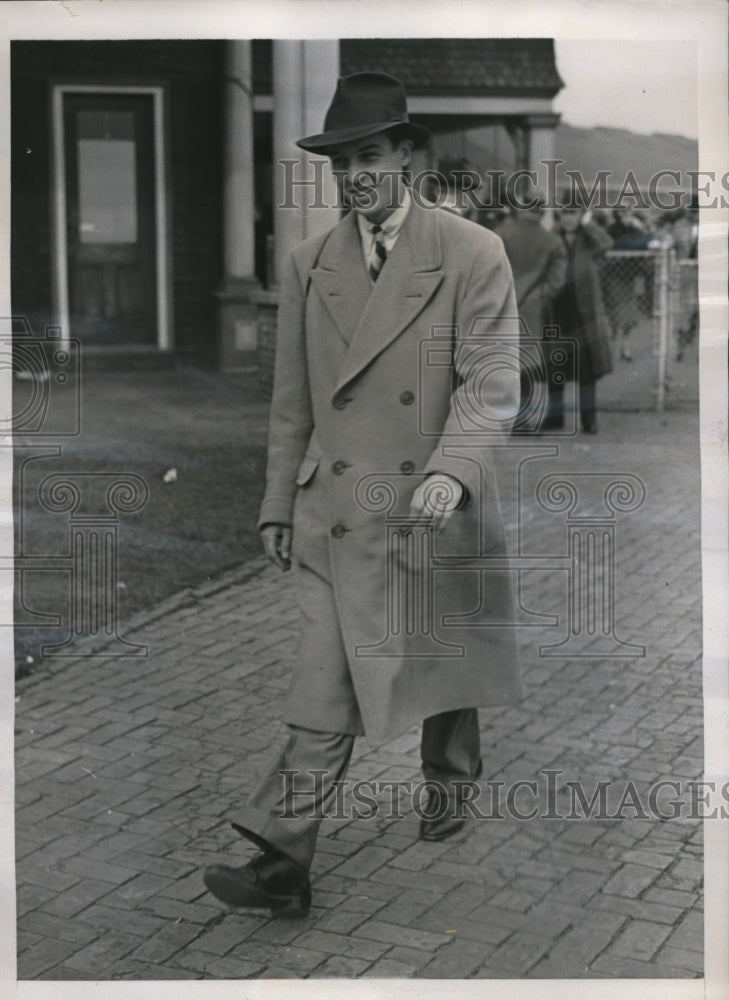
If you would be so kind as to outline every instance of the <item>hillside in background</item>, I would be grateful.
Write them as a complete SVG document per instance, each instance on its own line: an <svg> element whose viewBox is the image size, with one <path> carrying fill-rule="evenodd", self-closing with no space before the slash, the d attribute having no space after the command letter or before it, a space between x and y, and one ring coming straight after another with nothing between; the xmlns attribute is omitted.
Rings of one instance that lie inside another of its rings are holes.
<svg viewBox="0 0 729 1000"><path fill-rule="evenodd" d="M673 171L679 174L678 181L669 176L659 183L659 190L667 203L671 191L691 191L691 183L686 171L698 170L698 141L683 136L659 133L643 134L619 128L598 126L589 128L560 123L554 131L554 158L563 162L557 169L557 190L561 190L569 183L564 171L577 171L589 190L600 171L609 171L606 187L613 194L623 191L627 178L634 177L641 190L647 193L651 179L662 171ZM435 162L463 158L481 172L503 171L507 176L516 169L516 151L513 138L502 125L493 124L434 134Z"/></svg>
<svg viewBox="0 0 729 1000"><path fill-rule="evenodd" d="M647 189L650 179L660 171L671 170L681 173L681 183L677 184L670 178L660 189L678 187L687 191L691 187L685 171L698 169L698 141L681 136L658 133L646 135L623 129L605 127L583 128L561 123L556 127L555 142L555 158L563 160L564 164L558 168L558 179L563 180L565 170L578 170L588 186L602 169L612 171L608 185L610 189L621 188L630 171L634 174L643 190Z"/></svg>

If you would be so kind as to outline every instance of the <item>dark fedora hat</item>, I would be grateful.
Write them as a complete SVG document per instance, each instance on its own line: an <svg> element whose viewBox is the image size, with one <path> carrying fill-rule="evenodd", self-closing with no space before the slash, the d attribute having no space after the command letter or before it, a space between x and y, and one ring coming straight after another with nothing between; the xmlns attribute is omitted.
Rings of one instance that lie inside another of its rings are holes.
<svg viewBox="0 0 729 1000"><path fill-rule="evenodd" d="M426 143L431 134L427 128L411 123L408 116L405 91L401 82L388 74L376 72L362 72L339 78L334 96L327 112L322 133L304 138L296 142L299 147L309 151L324 153L332 146L366 137L395 127L417 147Z"/></svg>

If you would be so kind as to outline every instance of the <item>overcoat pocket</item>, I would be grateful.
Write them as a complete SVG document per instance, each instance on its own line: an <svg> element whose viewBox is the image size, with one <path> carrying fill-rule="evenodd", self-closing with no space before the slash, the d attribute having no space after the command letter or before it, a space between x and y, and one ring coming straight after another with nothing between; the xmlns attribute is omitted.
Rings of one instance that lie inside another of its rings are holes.
<svg viewBox="0 0 729 1000"><path fill-rule="evenodd" d="M300 487L307 485L312 479L317 470L320 463L320 457L307 454L300 465L296 479L296 485Z"/></svg>

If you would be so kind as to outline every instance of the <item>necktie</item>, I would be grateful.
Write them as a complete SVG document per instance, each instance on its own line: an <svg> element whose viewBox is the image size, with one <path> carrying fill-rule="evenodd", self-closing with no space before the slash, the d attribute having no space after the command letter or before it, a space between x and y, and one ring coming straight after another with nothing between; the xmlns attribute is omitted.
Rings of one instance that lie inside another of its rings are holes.
<svg viewBox="0 0 729 1000"><path fill-rule="evenodd" d="M387 251L384 243L384 239L382 227L378 225L374 225L370 231L375 236L374 249L374 257L369 269L370 275L373 282L376 281L387 258Z"/></svg>

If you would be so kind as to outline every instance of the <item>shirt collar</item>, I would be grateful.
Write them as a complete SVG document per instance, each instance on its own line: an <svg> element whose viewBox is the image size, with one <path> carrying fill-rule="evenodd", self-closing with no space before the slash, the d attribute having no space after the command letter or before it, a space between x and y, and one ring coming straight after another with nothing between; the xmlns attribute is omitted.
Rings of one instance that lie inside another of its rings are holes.
<svg viewBox="0 0 729 1000"><path fill-rule="evenodd" d="M397 237L409 210L411 203L411 196L407 187L403 185L403 193L402 204L385 219L381 225L385 240L390 240ZM363 239L366 237L373 238L372 229L373 224L362 215L358 214L357 218L360 234Z"/></svg>

